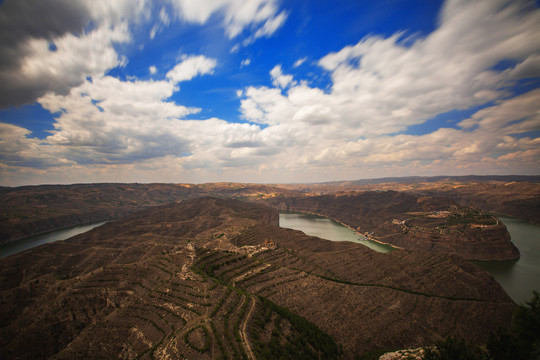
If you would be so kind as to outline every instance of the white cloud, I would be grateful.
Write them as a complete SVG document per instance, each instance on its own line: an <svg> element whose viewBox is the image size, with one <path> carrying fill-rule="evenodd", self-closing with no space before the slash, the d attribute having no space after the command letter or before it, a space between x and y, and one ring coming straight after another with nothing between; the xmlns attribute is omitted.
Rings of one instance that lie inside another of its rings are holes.
<svg viewBox="0 0 540 360"><path fill-rule="evenodd" d="M332 112L334 128L329 130L339 134L344 132L352 138L390 134L405 130L408 126L421 123L439 114L455 109L465 109L509 95L503 85L510 80L507 72L499 72L489 69L500 61L509 58L525 61L540 50L540 41L535 34L540 30L540 16L538 11L524 13L515 1L502 8L500 3L489 1L480 2L452 1L445 7L439 28L427 37L418 39L410 47L400 43L402 35L398 34L386 39L374 36L363 39L359 43L323 57L318 63L331 74L332 82L331 92L326 93L302 83L296 85L290 75L284 75L280 66L276 66L271 73L274 86L282 88L290 86L287 96L278 96L273 89L262 88L249 90L242 104L245 117L251 121L267 123L277 109L288 109L293 114L298 112L305 113L315 105L328 114ZM280 111L281 123L291 122Z"/></svg>
<svg viewBox="0 0 540 360"><path fill-rule="evenodd" d="M156 66L153 65L149 67L149 72L152 76L153 75L157 73L157 69Z"/></svg>
<svg viewBox="0 0 540 360"><path fill-rule="evenodd" d="M249 66L251 63L251 59L249 58L247 58L241 61L241 67Z"/></svg>
<svg viewBox="0 0 540 360"><path fill-rule="evenodd" d="M127 23L142 18L148 11L146 0L129 1L89 0L77 1L53 0L7 0L0 9L0 33L5 34L0 39L0 84L0 106L18 105L34 101L48 90L66 94L71 87L79 85L87 76L99 76L114 67L123 65L126 60L116 52L115 45L132 41Z"/></svg>
<svg viewBox="0 0 540 360"><path fill-rule="evenodd" d="M304 58L301 58L295 61L295 63L293 65L294 68L296 68L302 65L307 59L307 57L302 57Z"/></svg>
<svg viewBox="0 0 540 360"><path fill-rule="evenodd" d="M174 154L178 155L187 150L188 139L176 130L175 120L195 112L199 109L188 108L166 101L174 92L174 85L165 81L121 81L115 78L107 76L83 84L64 96L50 93L39 100L42 106L53 113L59 112L52 135L46 138L47 143L63 149L65 158L76 163L121 163Z"/></svg>
<svg viewBox="0 0 540 360"><path fill-rule="evenodd" d="M0 178L2 177L3 169L9 169L16 172L19 167L27 168L44 169L55 166L66 166L74 163L64 157L62 151L52 146L46 145L36 138L28 137L31 135L30 131L21 127L9 124L0 123Z"/></svg>
<svg viewBox="0 0 540 360"><path fill-rule="evenodd" d="M321 124L330 123L338 119L337 117L329 106L327 106L320 104L314 104L312 105L308 105L301 108L295 113L293 117L293 121L300 121L309 123L312 125L316 125Z"/></svg>
<svg viewBox="0 0 540 360"><path fill-rule="evenodd" d="M36 179L61 178L67 167L83 180L110 181L111 170L115 173L115 181L210 181L225 180L278 182L328 180L343 178L449 173L458 174L483 173L531 173L540 168L540 140L534 131L540 130L540 90L534 90L514 97L509 90L516 80L538 75L540 12L523 1L453 0L445 4L436 30L424 38L402 41L406 34L397 34L388 38L372 36L321 58L318 63L331 79L329 88L317 88L291 74L284 74L281 64L270 70L271 86L250 86L237 91L243 118L251 123L233 124L217 118L186 120L186 116L202 110L177 104L170 99L178 89L177 84L214 71L218 61L202 56L187 56L168 73L163 81L124 81L103 75L105 70L122 62L112 47L115 41L129 41L129 33L122 27L123 19L110 15L117 25L107 28L98 27L84 36L102 36L103 44L96 45L104 59L92 58L82 72L95 76L91 82L77 77L78 84L64 94L50 92L40 98L40 105L57 115L54 132L44 140L34 139L25 128L0 123L0 178L13 180L36 175ZM223 23L229 36L237 36L247 27L256 34L280 14L273 1L254 1L239 9L240 2L220 0L210 2L200 1L178 1L181 18L204 24L214 16ZM490 104L452 128L444 128L418 135L402 133L407 129L448 111ZM29 60L27 74L52 81L57 78L54 71L62 71L52 57L44 62L47 66ZM57 52L68 54L68 35L64 34L56 40ZM516 67L503 71L493 67L508 58L516 61ZM26 51L38 54L45 49L45 44L38 41ZM306 58L295 61L293 68L301 65ZM68 68L79 66L76 60Z"/></svg>
<svg viewBox="0 0 540 360"><path fill-rule="evenodd" d="M230 50L230 53L233 54L237 53L240 49L241 48L241 44L237 43L238 44L233 45Z"/></svg>
<svg viewBox="0 0 540 360"><path fill-rule="evenodd" d="M149 35L150 39L154 39L160 29L160 26L158 25L154 25L151 30Z"/></svg>
<svg viewBox="0 0 540 360"><path fill-rule="evenodd" d="M75 87L66 96L50 93L39 99L39 103L52 113L58 114L51 135L44 140L28 139L29 131L22 128L0 123L7 137L0 140L11 155L11 159L4 154L2 163L32 166L39 159L50 166L116 164L142 163L150 159L168 159L179 166L184 162L188 167L194 164L211 164L214 169L241 163L247 153L264 145L259 126L247 124L231 124L219 119L195 120L185 120L186 115L198 113L200 109L181 106L169 100L177 88L174 82L181 78L185 80L203 71L200 66L191 66L189 60L198 57L190 57L183 60L187 75L182 68L169 77L172 81L123 81L110 76L99 77Z"/></svg>
<svg viewBox="0 0 540 360"><path fill-rule="evenodd" d="M29 130L10 124L0 123L0 158L3 163L16 163L22 158L21 153L27 149L30 145L29 140L25 137L30 134Z"/></svg>
<svg viewBox="0 0 540 360"><path fill-rule="evenodd" d="M281 65L276 65L270 72L274 86L277 86L283 89L289 86L289 85L293 85L296 83L294 83L292 75L287 75L283 74L282 70Z"/></svg>
<svg viewBox="0 0 540 360"><path fill-rule="evenodd" d="M171 70L166 75L167 79L175 83L190 80L195 77L199 75L212 74L215 67L216 67L217 63L216 59L208 58L202 55L194 55L190 56L183 56L182 61L178 64Z"/></svg>
<svg viewBox="0 0 540 360"><path fill-rule="evenodd" d="M247 46L253 43L257 39L263 37L271 37L285 22L288 16L288 12L283 11L275 16L267 20L262 27L261 27L254 33L245 39L242 43L243 46Z"/></svg>
<svg viewBox="0 0 540 360"><path fill-rule="evenodd" d="M263 26L257 30L257 31L254 35L255 39L261 37L268 37L274 34L285 22L288 16L288 12L283 11L276 15L275 17L271 18L265 22Z"/></svg>
<svg viewBox="0 0 540 360"><path fill-rule="evenodd" d="M487 172L520 167L501 160L510 157L508 151L528 158L521 165L520 172L530 172L539 162L532 160L531 145L538 143L537 139L522 140L512 134L539 130L540 93L534 91L511 99L508 89L514 78L536 74L536 59L540 50L540 40L535 34L540 33L540 12L523 2L463 1L455 0L445 4L438 29L425 38L418 38L412 43L402 44L403 33L386 38L371 36L322 58L319 63L332 77L330 92L311 87L304 82L294 82L293 76L284 74L279 64L271 70L271 78L275 88L249 87L242 92L241 109L246 121L270 125L264 130L290 147L282 152L297 155L281 158L281 166L317 166L328 169L338 166L343 169L394 168L404 170L407 164L435 172L451 168L471 171L471 163ZM397 135L412 125L419 124L440 114L456 109L466 109L497 100L497 105L483 110L459 124L465 129L441 129L425 135ZM514 70L496 71L491 68L509 57L519 62Z"/></svg>
<svg viewBox="0 0 540 360"><path fill-rule="evenodd" d="M80 0L76 1L60 0L6 0L0 8L0 31L3 35L0 40L0 107L15 106L32 102L49 91L65 95L71 87L78 86L87 76L103 76L109 69L126 64L127 59L117 53L115 45L129 43L132 39L131 29L151 20L153 15L158 20L150 30L149 35L151 40L173 21L168 12L171 7L176 11L176 20L205 24L213 16L221 22L229 39L237 37L247 29L246 38L252 41L257 38L270 36L282 26L287 17L287 13L279 10L278 0L168 0L162 3L158 14L153 14L153 4L148 0ZM50 43L56 47L56 51L50 51Z"/></svg>
<svg viewBox="0 0 540 360"><path fill-rule="evenodd" d="M466 129L478 128L489 133L502 131L506 134L517 134L536 130L540 130L540 89L536 89L522 95L503 101L496 105L488 107L478 111L469 118L460 122L458 125Z"/></svg>
<svg viewBox="0 0 540 360"><path fill-rule="evenodd" d="M280 89L260 87L258 88L250 87L244 90L245 98L241 100L241 108L243 116L248 120L255 123L274 125L278 124L282 121L288 121L295 114L292 106L282 94Z"/></svg>
<svg viewBox="0 0 540 360"><path fill-rule="evenodd" d="M286 13L282 12L278 14L277 0L169 0L177 11L179 17L187 21L203 24L207 22L211 16L218 14L222 19L223 25L229 38L233 38L239 35L245 28L252 27L257 27L255 38L263 36L270 36L284 23L287 17Z"/></svg>
<svg viewBox="0 0 540 360"><path fill-rule="evenodd" d="M170 23L170 19L168 14L165 8L163 6L160 11L159 17L162 23L166 26L168 26Z"/></svg>
<svg viewBox="0 0 540 360"><path fill-rule="evenodd" d="M148 15L149 9L149 4L147 0L117 0L113 1L107 0L83 0L82 3L87 7L92 19L108 26L123 22L130 19L136 20L138 18L143 15Z"/></svg>
<svg viewBox="0 0 540 360"><path fill-rule="evenodd" d="M153 27L152 27L149 35L150 39L154 39L156 35L160 32L166 27L170 25L171 21L171 20L165 8L163 7L162 7L159 13L159 22L156 22Z"/></svg>
<svg viewBox="0 0 540 360"><path fill-rule="evenodd" d="M123 61L117 54L113 47L114 43L128 42L130 38L127 28L127 24L124 23L114 28L101 27L81 37L69 34L55 40L56 50L52 53L49 49L49 43L43 39L32 39L26 43L27 55L21 63L20 76L27 81L36 82L47 82L56 92L64 92L88 76L96 76L102 74L108 69L121 65Z"/></svg>

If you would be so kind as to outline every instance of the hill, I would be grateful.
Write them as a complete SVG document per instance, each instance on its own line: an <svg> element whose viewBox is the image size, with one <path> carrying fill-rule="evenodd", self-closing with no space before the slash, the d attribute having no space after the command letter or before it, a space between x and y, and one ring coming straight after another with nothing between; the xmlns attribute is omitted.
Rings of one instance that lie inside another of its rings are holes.
<svg viewBox="0 0 540 360"><path fill-rule="evenodd" d="M53 357L58 359L93 358L150 359L270 358L270 354L348 359L371 350L426 345L448 335L467 337L471 342L484 343L491 331L508 325L515 305L490 275L465 260L450 255L396 251L388 255L374 252L360 244L331 242L277 226L277 210L259 204L227 199L199 198L137 212L66 241L49 244L0 260L0 358L42 359Z"/></svg>
<svg viewBox="0 0 540 360"><path fill-rule="evenodd" d="M497 218L472 208L460 208L449 197L421 196L407 192L385 191L367 191L358 193L331 195L290 197L275 197L266 201L281 210L305 212L322 215L336 220L371 239L411 250L415 250L455 254L467 259L486 260L511 260L519 258L519 251L512 243L507 229Z"/></svg>
<svg viewBox="0 0 540 360"><path fill-rule="evenodd" d="M0 189L0 244L68 226L118 218L136 211L169 203L206 196L240 199L276 205L282 204L277 208L319 213L337 220L364 234L368 234L372 239L408 249L459 254L469 259L494 260L516 259L520 255L509 239L509 235L504 227L491 213L514 216L540 224L540 183L529 182L503 181L524 179L533 181L535 177L500 177L454 177L383 179L375 184L361 185L349 182L327 184L277 185L225 183L191 184L102 184L50 185ZM390 180L402 182L381 182Z"/></svg>
<svg viewBox="0 0 540 360"><path fill-rule="evenodd" d="M303 193L317 195L348 193L355 193L369 191L400 191L422 196L433 196L449 198L457 204L464 207L470 207L523 219L540 225L540 176L529 176L509 175L507 176L446 176L424 177L387 178L350 181L343 181L315 184L307 184L285 185L286 189L299 191Z"/></svg>
<svg viewBox="0 0 540 360"><path fill-rule="evenodd" d="M212 196L251 199L259 199L272 194L286 195L292 191L266 185L223 183L217 183L196 185L191 184L105 184L43 185L0 189L0 244L57 229L65 227L118 218L129 213L151 207L204 196Z"/></svg>

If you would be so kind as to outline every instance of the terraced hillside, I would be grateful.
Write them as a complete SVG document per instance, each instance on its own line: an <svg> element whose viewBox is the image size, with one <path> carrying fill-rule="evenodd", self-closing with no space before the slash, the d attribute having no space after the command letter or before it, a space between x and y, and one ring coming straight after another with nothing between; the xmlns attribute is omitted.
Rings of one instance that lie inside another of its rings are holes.
<svg viewBox="0 0 540 360"><path fill-rule="evenodd" d="M347 358L376 349L427 345L446 335L465 336L473 342L484 343L491 330L509 325L514 304L491 276L470 263L453 256L394 251L389 255L376 253L358 244L330 242L277 226L278 213L267 206L231 200L204 198L145 210L66 241L49 244L0 260L0 358L42 359L46 358L195 359Z"/></svg>

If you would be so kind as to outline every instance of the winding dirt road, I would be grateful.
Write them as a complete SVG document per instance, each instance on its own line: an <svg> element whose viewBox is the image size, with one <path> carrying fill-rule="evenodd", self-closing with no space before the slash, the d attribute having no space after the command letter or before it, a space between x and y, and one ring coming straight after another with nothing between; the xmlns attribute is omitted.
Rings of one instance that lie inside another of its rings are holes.
<svg viewBox="0 0 540 360"><path fill-rule="evenodd" d="M251 306L249 311L248 312L242 325L242 328L240 334L245 347L247 352L248 358L251 360L256 360L256 358L254 355L249 342L248 339L246 331L247 324L255 308L255 298L252 297L250 298L251 302Z"/></svg>

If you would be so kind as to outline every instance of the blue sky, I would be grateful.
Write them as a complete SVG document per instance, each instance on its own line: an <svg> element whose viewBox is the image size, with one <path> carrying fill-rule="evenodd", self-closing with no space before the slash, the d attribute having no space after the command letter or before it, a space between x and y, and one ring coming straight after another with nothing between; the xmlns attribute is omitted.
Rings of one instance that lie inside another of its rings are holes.
<svg viewBox="0 0 540 360"><path fill-rule="evenodd" d="M392 176L486 174L540 174L540 12L535 1L517 0L384 1L172 0L79 0L5 0L0 5L0 185L90 182L195 182L230 181L271 183L327 181Z"/></svg>

